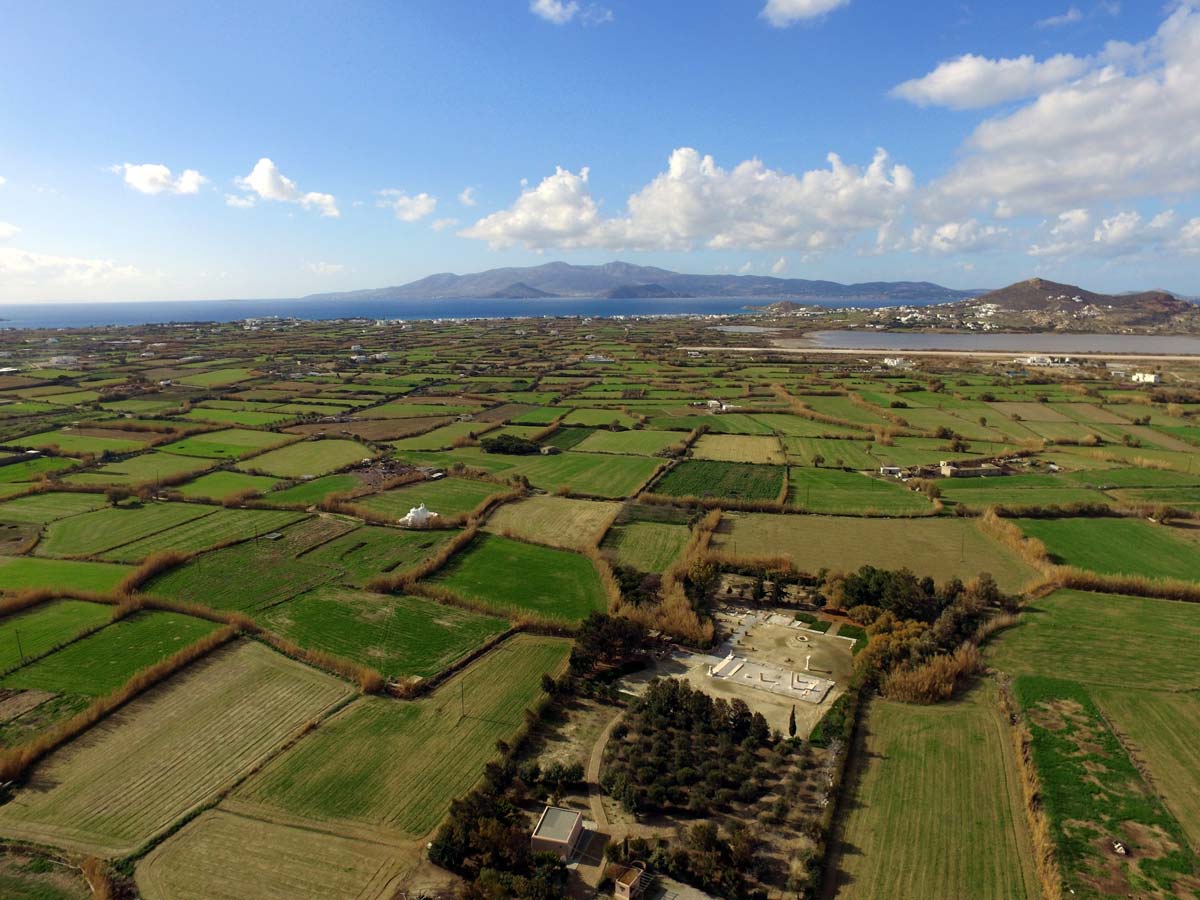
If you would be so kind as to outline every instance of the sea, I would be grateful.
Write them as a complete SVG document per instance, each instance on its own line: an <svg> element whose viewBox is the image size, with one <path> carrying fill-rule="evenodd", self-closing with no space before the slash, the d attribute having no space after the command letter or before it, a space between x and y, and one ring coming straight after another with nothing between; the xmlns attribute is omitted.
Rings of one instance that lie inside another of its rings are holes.
<svg viewBox="0 0 1200 900"><path fill-rule="evenodd" d="M44 303L0 304L0 328L73 328L197 322L229 322L247 318L288 317L310 320L353 318L402 320L573 316L584 317L708 315L750 314L749 305L765 303L762 299L731 298L612 299L561 298L548 299L489 299L421 300L392 301L347 299L308 299Z"/></svg>

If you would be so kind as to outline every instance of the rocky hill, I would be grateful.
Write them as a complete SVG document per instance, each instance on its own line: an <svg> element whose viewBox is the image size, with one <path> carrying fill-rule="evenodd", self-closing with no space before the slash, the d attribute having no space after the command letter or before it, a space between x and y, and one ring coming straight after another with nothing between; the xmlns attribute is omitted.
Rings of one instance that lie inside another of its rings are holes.
<svg viewBox="0 0 1200 900"><path fill-rule="evenodd" d="M1036 319L1046 319L1068 317L1074 319L1089 318L1115 325L1130 326L1146 326L1166 324L1197 310L1194 303L1160 290L1114 294L1095 293L1077 286L1034 278L977 296L959 305L978 310L990 310L997 314L1026 314Z"/></svg>

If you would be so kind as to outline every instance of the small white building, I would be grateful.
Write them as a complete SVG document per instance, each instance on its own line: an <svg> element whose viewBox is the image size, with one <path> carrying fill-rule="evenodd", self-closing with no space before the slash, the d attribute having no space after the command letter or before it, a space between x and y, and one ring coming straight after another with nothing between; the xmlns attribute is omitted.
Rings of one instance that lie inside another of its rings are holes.
<svg viewBox="0 0 1200 900"><path fill-rule="evenodd" d="M429 510L423 502L417 507L411 508L407 515L398 520L398 524L405 527L416 528L430 527L439 517L437 513Z"/></svg>
<svg viewBox="0 0 1200 900"><path fill-rule="evenodd" d="M1135 383L1150 384L1158 384L1162 382L1162 377L1161 373L1155 372L1134 372L1130 379Z"/></svg>

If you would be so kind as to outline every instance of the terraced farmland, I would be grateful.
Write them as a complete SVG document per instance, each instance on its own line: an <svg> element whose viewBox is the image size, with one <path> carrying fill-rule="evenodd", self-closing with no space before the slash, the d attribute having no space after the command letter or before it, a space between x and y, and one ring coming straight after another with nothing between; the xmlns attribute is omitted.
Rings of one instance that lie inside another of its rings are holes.
<svg viewBox="0 0 1200 900"><path fill-rule="evenodd" d="M783 488L785 470L783 466L745 464L705 460L686 460L676 466L653 485L653 493L669 496L726 499L737 501L776 501Z"/></svg>
<svg viewBox="0 0 1200 900"><path fill-rule="evenodd" d="M843 848L838 858L839 896L884 900L901 897L1019 900L1039 895L1032 859L1032 847L1025 828L1018 772L1006 724L1002 721L994 688L985 687L956 702L937 706L916 706L880 701L872 702L865 723L864 765L844 827Z"/></svg>
<svg viewBox="0 0 1200 900"><path fill-rule="evenodd" d="M619 504L610 502L582 500L550 496L536 496L499 507L489 518L485 527L489 532L565 549L582 550L595 546L619 510Z"/></svg>
<svg viewBox="0 0 1200 900"><path fill-rule="evenodd" d="M240 468L285 478L302 478L306 476L320 476L356 463L373 455L369 448L355 441L335 439L304 441L278 449L269 451L241 464Z"/></svg>
<svg viewBox="0 0 1200 900"><path fill-rule="evenodd" d="M153 851L139 863L136 872L137 886L145 900L206 900L252 896L258 900L325 900L342 897L369 900L387 900L400 888L409 869L395 847L387 843L270 822L217 809L207 811ZM224 861L215 867L212 860Z"/></svg>
<svg viewBox="0 0 1200 900"><path fill-rule="evenodd" d="M728 515L713 539L713 547L735 555L754 556L769 548L774 553L786 555L802 570L815 572L821 569L852 571L864 565L896 569L905 567L942 581L956 576L966 581L985 571L992 574L1003 590L1018 592L1038 574L1010 551L985 536L970 520L935 518L905 519L859 519L847 517L738 513Z"/></svg>
<svg viewBox="0 0 1200 900"><path fill-rule="evenodd" d="M430 579L432 583L507 615L533 614L548 619L569 622L580 621L593 611L603 611L607 604L599 578L590 560L578 554L521 542L495 535L481 535Z"/></svg>
<svg viewBox="0 0 1200 900"><path fill-rule="evenodd" d="M133 571L132 566L101 562L49 559L30 557L0 557L0 591L16 591L29 588L38 589L47 588L59 591L78 591L107 593L117 587L123 579Z"/></svg>
<svg viewBox="0 0 1200 900"><path fill-rule="evenodd" d="M264 625L303 646L324 651L377 670L387 677L412 676L426 677L441 671L487 639L508 629L507 621L439 604L424 598L377 594L336 587L321 587L273 607L261 618Z"/></svg>
<svg viewBox="0 0 1200 900"><path fill-rule="evenodd" d="M130 853L261 763L299 729L350 693L349 685L281 656L257 643L241 642L217 651L133 701L94 727L86 736L51 755L33 771L28 787L18 790L13 800L0 807L0 836L52 845L77 852L119 855Z"/></svg>
<svg viewBox="0 0 1200 900"><path fill-rule="evenodd" d="M135 673L168 657L215 630L218 626L210 621L170 612L144 611L125 618L15 671L0 682L5 688L36 690L95 697L118 689Z"/></svg>
<svg viewBox="0 0 1200 900"><path fill-rule="evenodd" d="M559 671L567 658L569 641L518 634L443 684L427 698L412 703L369 697L355 702L239 788L226 808L271 817L293 817L334 827L371 825L401 837L422 837L442 819L452 799L465 793L479 778L484 764L496 754L495 741L510 738L521 726L523 714L540 696L541 673Z"/></svg>
<svg viewBox="0 0 1200 900"><path fill-rule="evenodd" d="M113 607L107 605L74 600L58 600L40 604L30 609L0 619L0 671L6 672L22 664L24 660L39 656L85 631L103 625L111 618Z"/></svg>

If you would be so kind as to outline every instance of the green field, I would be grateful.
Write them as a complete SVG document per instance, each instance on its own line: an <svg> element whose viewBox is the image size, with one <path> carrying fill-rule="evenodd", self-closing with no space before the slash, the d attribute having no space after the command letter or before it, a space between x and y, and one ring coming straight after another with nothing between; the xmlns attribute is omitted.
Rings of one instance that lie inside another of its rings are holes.
<svg viewBox="0 0 1200 900"><path fill-rule="evenodd" d="M682 436L676 432L641 430L617 431L595 430L576 446L581 451L590 452L655 456L667 447L680 442Z"/></svg>
<svg viewBox="0 0 1200 900"><path fill-rule="evenodd" d="M184 497L191 500L206 499L219 502L224 499L250 491L265 492L278 483L278 479L268 476L256 476L234 471L219 471L203 475L174 489Z"/></svg>
<svg viewBox="0 0 1200 900"><path fill-rule="evenodd" d="M0 557L0 591L15 591L29 588L62 591L79 591L109 593L128 575L133 571L133 567L114 563L22 557Z"/></svg>
<svg viewBox="0 0 1200 900"><path fill-rule="evenodd" d="M1110 498L1098 491L1046 476L1053 483L1045 485L1039 476L1015 476L1010 478L977 478L943 479L938 484L944 502L981 510L991 506L1001 506L1018 509L1024 506L1058 506L1080 503L1112 505ZM1026 479L1040 479L1032 484Z"/></svg>
<svg viewBox="0 0 1200 900"><path fill-rule="evenodd" d="M400 888L411 863L391 844L248 818L216 808L203 813L137 863L136 885L143 900L211 900L216 897L234 900L251 897L257 900L328 900L332 898L376 898L391 896ZM222 860L222 865L214 866L212 860Z"/></svg>
<svg viewBox="0 0 1200 900"><path fill-rule="evenodd" d="M362 586L376 576L384 573L409 569L431 556L447 541L455 535L455 530L411 530L374 526L363 526L303 553L299 558L304 564L315 564L327 567L338 574L338 580L345 585Z"/></svg>
<svg viewBox="0 0 1200 900"><path fill-rule="evenodd" d="M352 474L335 474L300 482L287 488L272 492L262 498L267 503L291 506L301 504L308 506L318 504L331 494L351 491L361 486L362 482Z"/></svg>
<svg viewBox="0 0 1200 900"><path fill-rule="evenodd" d="M784 466L757 465L704 460L685 460L674 467L653 486L653 493L669 496L727 499L738 501L776 501L782 489L785 472Z"/></svg>
<svg viewBox="0 0 1200 900"><path fill-rule="evenodd" d="M434 603L428 599L370 593L343 588L323 587L298 596L269 610L262 618L263 625L307 648L324 651L372 668L388 677L433 675L509 626L505 620Z"/></svg>
<svg viewBox="0 0 1200 900"><path fill-rule="evenodd" d="M466 793L480 779L484 764L496 755L495 741L508 740L522 727L523 712L541 696L540 675L561 669L571 645L564 640L518 634L443 684L426 698L412 703L372 697L361 699L336 716L239 788L228 808L253 810L264 816L282 815L316 823L369 826L412 838L425 836L440 822L453 799Z"/></svg>
<svg viewBox="0 0 1200 900"><path fill-rule="evenodd" d="M41 604L25 611L0 619L0 671L7 671L22 664L23 660L41 655L86 630L103 625L112 616L113 606L74 600L57 600Z"/></svg>
<svg viewBox="0 0 1200 900"><path fill-rule="evenodd" d="M186 553L195 553L227 541L255 539L304 518L305 514L300 512L249 509L232 509L216 508L215 512L167 530L118 547L103 554L106 559L122 562L140 562L152 553L171 550ZM201 509L213 509L209 507L188 504Z"/></svg>
<svg viewBox="0 0 1200 900"><path fill-rule="evenodd" d="M1200 746L1194 738L1200 731L1200 699L1193 693L1143 691L1112 687L1091 690L1091 695L1120 734L1124 743L1133 747L1141 761L1149 767L1155 788L1188 836L1194 846L1200 845Z"/></svg>
<svg viewBox="0 0 1200 900"><path fill-rule="evenodd" d="M106 464L92 471L67 475L63 480L70 484L111 485L115 484L128 485L155 483L181 475L197 473L212 467L214 463L209 460L184 457L153 450L117 462Z"/></svg>
<svg viewBox="0 0 1200 900"><path fill-rule="evenodd" d="M1054 562L1107 574L1140 575L1153 578L1176 578L1200 581L1200 550L1195 543L1169 527L1129 518L1069 518L1065 519L1020 519L1016 521L1025 533L1042 541Z"/></svg>
<svg viewBox="0 0 1200 900"><path fill-rule="evenodd" d="M239 428L231 428L197 434L163 446L160 450L170 453L194 457L224 459L237 459L252 453L276 447L295 439L294 436Z"/></svg>
<svg viewBox="0 0 1200 900"><path fill-rule="evenodd" d="M1200 690L1200 667L1193 650L1200 638L1200 605L1174 601L1069 590L1060 590L1026 605L1021 627L1008 631L990 645L987 654L990 664L1014 675L1052 672L1060 677L1091 684L1133 689Z"/></svg>
<svg viewBox="0 0 1200 900"><path fill-rule="evenodd" d="M578 408L567 414L563 421L563 425L579 425L591 427L607 427L614 424L628 428L635 424L635 420L618 410Z"/></svg>
<svg viewBox="0 0 1200 900"><path fill-rule="evenodd" d="M797 466L817 466L818 456L820 460L820 467L841 469L868 470L875 469L879 464L877 458L871 452L876 445L858 441L803 437L784 437L783 442L788 462Z"/></svg>
<svg viewBox="0 0 1200 900"><path fill-rule="evenodd" d="M572 450L558 455L540 456L525 460L513 470L526 476L533 485L544 490L553 491L568 487L572 493L611 498L627 497L635 493L652 475L661 461L650 458L609 454L590 454Z"/></svg>
<svg viewBox="0 0 1200 900"><path fill-rule="evenodd" d="M802 570L815 573L824 568L834 571L853 571L866 564L889 569L908 568L919 576L929 576L940 582L956 576L966 581L985 571L992 574L1002 589L1017 593L1038 574L1006 548L988 538L971 520L939 518L896 519L862 519L808 515L780 515L749 513L726 514L712 542L714 548L741 556L784 555Z"/></svg>
<svg viewBox="0 0 1200 900"><path fill-rule="evenodd" d="M151 595L205 605L211 608L249 612L266 608L319 585L336 580L340 572L327 566L298 559L297 555L314 546L340 537L356 527L353 522L327 517L317 517L283 528L279 540L247 541L199 555L186 563L153 579L143 590ZM253 580L243 577L245 572L256 572Z"/></svg>
<svg viewBox="0 0 1200 900"><path fill-rule="evenodd" d="M909 490L898 483L864 475L860 473L836 470L794 467L789 472L788 506L813 512L846 515L871 513L890 515L918 514L932 512L932 505L925 495Z"/></svg>
<svg viewBox="0 0 1200 900"><path fill-rule="evenodd" d="M688 540L690 532L685 525L650 522L632 522L615 526L608 532L601 548L612 553L617 565L628 567L647 573L662 573L673 562Z"/></svg>
<svg viewBox="0 0 1200 900"><path fill-rule="evenodd" d="M537 495L500 506L492 512L485 526L486 531L518 539L565 549L584 550L595 547L621 507L615 502L576 499L546 495Z"/></svg>
<svg viewBox="0 0 1200 900"><path fill-rule="evenodd" d="M873 700L864 724L863 763L848 806L838 863L839 897L886 900L894 898L1023 900L1040 896L1026 826L1014 752L992 685L976 688L963 699L934 706L918 706Z"/></svg>
<svg viewBox="0 0 1200 900"><path fill-rule="evenodd" d="M9 689L31 689L86 696L100 696L121 687L133 674L175 653L218 627L214 622L170 612L143 611L123 619L18 670L4 678L0 684Z"/></svg>
<svg viewBox="0 0 1200 900"><path fill-rule="evenodd" d="M313 719L351 693L350 685L289 659L256 642L238 642L205 657L139 697L39 764L27 784L10 802L0 807L0 836L105 856L126 856L188 814L213 801L221 791L254 770Z"/></svg>
<svg viewBox="0 0 1200 900"><path fill-rule="evenodd" d="M71 468L77 464L75 460L61 457L39 457L18 462L0 467L0 484L34 481L39 474L54 472L59 472Z"/></svg>
<svg viewBox="0 0 1200 900"><path fill-rule="evenodd" d="M440 450L452 447L455 441L476 435L484 437L488 427L486 423L472 422L454 422L422 434L404 438L391 442L391 446L399 451L412 450Z"/></svg>
<svg viewBox="0 0 1200 900"><path fill-rule="evenodd" d="M1014 680L1014 693L1031 731L1033 760L1041 780L1041 797L1048 820L1065 886L1077 896L1186 896L1200 863L1179 824L1141 774L1084 687L1076 682L1029 674ZM1118 835L1130 851L1123 856L1112 852L1110 840Z"/></svg>
<svg viewBox="0 0 1200 900"><path fill-rule="evenodd" d="M179 379L181 383L199 387L225 386L254 378L254 372L247 368L224 368L199 372L197 374L185 376Z"/></svg>
<svg viewBox="0 0 1200 900"><path fill-rule="evenodd" d="M503 614L514 615L529 613L545 618L577 623L593 611L603 611L608 605L600 581L590 560L578 554L511 540L499 535L481 535L433 577L432 582L466 598L481 602Z"/></svg>
<svg viewBox="0 0 1200 900"><path fill-rule="evenodd" d="M242 464L240 468L287 478L299 478L326 474L358 462L375 454L367 447L355 441L335 439L303 441L275 450L269 451Z"/></svg>
<svg viewBox="0 0 1200 900"><path fill-rule="evenodd" d="M106 502L103 494L75 492L46 492L17 498L0 504L0 521L18 523L44 524L60 519L88 512L104 506Z"/></svg>
<svg viewBox="0 0 1200 900"><path fill-rule="evenodd" d="M197 504L169 503L150 503L143 505L110 507L53 522L46 526L42 539L35 549L36 555L67 557L95 556L134 542L148 536L157 536L179 525L216 513L219 508Z"/></svg>
<svg viewBox="0 0 1200 900"><path fill-rule="evenodd" d="M354 505L394 519L402 518L412 508L424 503L431 510L446 518L467 514L488 498L504 492L509 488L495 483L466 478L447 477L437 480L416 482L387 491L356 498L352 501Z"/></svg>
<svg viewBox="0 0 1200 900"><path fill-rule="evenodd" d="M125 453L142 449L149 435L143 440L126 439L75 433L69 431L62 430L39 433L6 442L17 447L40 449L58 447L61 452L68 454L100 454L106 451L113 453Z"/></svg>

